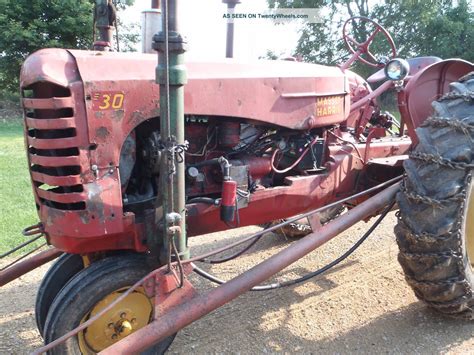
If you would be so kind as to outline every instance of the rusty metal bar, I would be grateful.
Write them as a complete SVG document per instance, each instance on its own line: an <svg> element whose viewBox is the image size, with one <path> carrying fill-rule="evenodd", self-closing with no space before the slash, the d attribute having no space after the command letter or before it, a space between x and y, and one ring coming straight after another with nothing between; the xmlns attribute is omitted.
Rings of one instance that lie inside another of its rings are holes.
<svg viewBox="0 0 474 355"><path fill-rule="evenodd" d="M350 109L352 113L353 112L359 109L370 102L373 99L379 96L386 91L393 87L394 85L393 81L387 80L382 84L375 90L373 92L352 104Z"/></svg>
<svg viewBox="0 0 474 355"><path fill-rule="evenodd" d="M306 255L356 223L373 215L394 199L399 187L398 183L388 188L357 206L334 221L324 226L315 233L313 233L294 243L282 251L235 278L205 294L198 295L189 301L177 306L172 310L148 325L101 352L99 354L119 354L138 353L144 351L156 343L239 296L272 276Z"/></svg>
<svg viewBox="0 0 474 355"><path fill-rule="evenodd" d="M182 261L183 264L196 262L230 249L247 242L262 234L275 230L287 224L295 222L302 218L310 216L327 208L333 207L335 206L366 195L372 192L379 190L384 187L392 185L400 181L402 175L351 196L339 200L317 209L289 219L238 241L221 248L216 249L207 253ZM161 272L161 268L153 271L137 282L120 296L110 304L88 320L66 334L41 348L32 353L32 355L36 355L44 353L90 326L94 322L105 314L109 310L115 306L136 289L150 280L154 278Z"/></svg>
<svg viewBox="0 0 474 355"><path fill-rule="evenodd" d="M60 256L63 252L56 248L51 248L51 249L43 251L23 261L0 272L0 287L1 287L21 276L50 261L55 259Z"/></svg>

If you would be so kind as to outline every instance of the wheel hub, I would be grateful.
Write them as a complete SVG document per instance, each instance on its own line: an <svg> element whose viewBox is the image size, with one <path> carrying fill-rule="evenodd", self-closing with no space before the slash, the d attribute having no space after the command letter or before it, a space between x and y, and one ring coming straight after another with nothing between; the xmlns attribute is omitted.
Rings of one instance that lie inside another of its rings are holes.
<svg viewBox="0 0 474 355"><path fill-rule="evenodd" d="M142 289L137 289L111 309L82 332L79 333L79 345L82 353L86 354L94 352L98 352L106 348L148 324L151 318L153 309L152 304ZM128 288L124 288L116 291L108 295L98 302L88 314L84 318L81 323L92 317L117 299Z"/></svg>

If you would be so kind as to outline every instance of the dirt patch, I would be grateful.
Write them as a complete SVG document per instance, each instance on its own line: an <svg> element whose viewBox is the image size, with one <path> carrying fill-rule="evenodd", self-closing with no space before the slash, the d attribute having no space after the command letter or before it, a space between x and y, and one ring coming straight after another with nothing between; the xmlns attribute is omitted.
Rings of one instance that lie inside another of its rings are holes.
<svg viewBox="0 0 474 355"><path fill-rule="evenodd" d="M396 258L398 252L392 231L396 218L391 214L366 243L348 259L326 274L301 285L280 290L248 293L189 326L179 333L169 352L178 354L185 353L238 353L247 354L280 352L293 353L453 353L474 354L474 322L447 319L430 310L418 301L406 283ZM39 282L47 268L45 266L0 289L0 353L28 353L42 344L34 323L34 299ZM343 253L358 239L368 226L364 223L359 223L334 240L281 273L275 279L282 280L294 278L327 263ZM287 246L290 242L280 236L268 235L247 254L239 259L228 263L204 268L226 280L240 273ZM249 227L236 231L212 234L191 239L194 254L240 239L259 228ZM196 276L192 276L192 282L201 291L213 286Z"/></svg>

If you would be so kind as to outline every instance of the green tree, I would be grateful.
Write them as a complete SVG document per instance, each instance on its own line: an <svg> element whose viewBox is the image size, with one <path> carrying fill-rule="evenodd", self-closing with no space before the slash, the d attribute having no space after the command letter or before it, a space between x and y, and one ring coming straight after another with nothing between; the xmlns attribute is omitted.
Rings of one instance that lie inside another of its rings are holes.
<svg viewBox="0 0 474 355"><path fill-rule="evenodd" d="M342 25L347 18L354 16L364 16L374 19L384 26L393 37L398 50L398 55L402 57L410 57L426 55L435 55L443 58L458 57L474 62L474 16L472 0L460 0L456 1L440 0L388 0L377 2L365 0L268 0L270 7L317 8L322 8L323 18L321 24L307 24L302 28L296 51L307 61L323 63L333 65L341 61L349 55L347 50L342 41ZM356 40L361 41L366 38L371 29L362 24L354 24L353 32ZM387 48L382 45L383 41L380 36L371 48L373 52L386 54ZM356 70L365 76L371 70L358 64Z"/></svg>
<svg viewBox="0 0 474 355"><path fill-rule="evenodd" d="M89 49L92 44L94 0L0 0L0 90L18 91L18 78L21 65L25 58L31 53L41 48L53 47L66 48ZM123 9L132 4L134 0L124 0L117 3L118 9Z"/></svg>

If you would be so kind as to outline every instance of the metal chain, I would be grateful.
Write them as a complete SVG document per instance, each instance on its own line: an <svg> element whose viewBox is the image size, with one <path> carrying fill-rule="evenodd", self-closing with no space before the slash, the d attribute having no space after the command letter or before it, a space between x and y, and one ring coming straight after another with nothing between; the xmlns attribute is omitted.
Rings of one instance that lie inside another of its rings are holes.
<svg viewBox="0 0 474 355"><path fill-rule="evenodd" d="M401 190L408 199L428 204L434 207L443 207L444 204L451 203L459 203L458 212L455 223L451 230L457 231L448 235L439 236L428 233L416 234L412 230L402 218L399 212L395 216L402 222L410 232L410 236L418 240L433 242L454 237L456 238L456 250L445 251L436 253L413 253L403 252L408 258L437 257L447 257L454 258L460 273L459 277L445 280L431 281L419 281L405 274L405 276L408 282L416 286L450 286L456 284L460 285L464 288L465 296L459 298L451 302L440 304L432 301L432 306L447 308L462 304L468 299L467 295L472 295L471 284L466 280L464 260L464 254L461 231L463 226L466 203L467 189L470 185L472 178L472 171L474 164L470 164L462 162L457 162L444 158L439 155L416 152L411 152L410 158L419 160L458 170L463 170L468 171L464 180L463 189L455 196L440 200L434 199L414 193L407 192L405 184L406 180L401 183ZM424 122L423 127L449 127L466 135L469 136L473 133L474 126L460 121L456 119L443 119L439 117L431 117ZM455 99L460 98L467 101L471 101L474 97L474 92L470 91L464 94L454 93L449 93L443 96L440 100Z"/></svg>
<svg viewBox="0 0 474 355"><path fill-rule="evenodd" d="M463 258L462 254L456 253L458 252L448 251L443 251L445 252L431 253L415 253L405 252L403 253L404 255L409 257L410 258L429 257L446 257Z"/></svg>
<svg viewBox="0 0 474 355"><path fill-rule="evenodd" d="M398 221L405 225L406 229L410 230L409 231L409 234L413 239L427 243L434 243L448 239L454 236L459 237L459 232L447 236L445 235L441 235L441 236L425 232L418 234L411 231L407 224L401 217L399 214L396 214Z"/></svg>
<svg viewBox="0 0 474 355"><path fill-rule="evenodd" d="M400 189L404 194L407 198L418 203L423 203L432 206L436 208L443 208L446 204L454 202L462 202L465 197L465 193L461 193L454 196L449 197L442 199L436 199L421 195L416 193L410 192L406 189L405 180L401 185Z"/></svg>
<svg viewBox="0 0 474 355"><path fill-rule="evenodd" d="M183 144L179 144L173 139L168 141L166 145L162 145L160 148L161 151L165 151L168 160L170 164L170 168L168 172L169 175L174 175L176 172L176 163L180 164L184 162L184 158L185 154L189 147L189 142L185 140Z"/></svg>
<svg viewBox="0 0 474 355"><path fill-rule="evenodd" d="M411 152L409 155L410 158L419 160L430 163L434 163L439 165L448 167L452 169L463 170L472 169L474 168L474 164L470 164L462 162L456 162L452 160L444 158L439 155L425 153L417 152Z"/></svg>
<svg viewBox="0 0 474 355"><path fill-rule="evenodd" d="M419 281L409 276L405 275L406 278L409 282L418 286L440 286L458 284L467 286L469 290L470 289L469 284L465 277L459 278L459 277L442 280L434 281L426 281L428 280Z"/></svg>
<svg viewBox="0 0 474 355"><path fill-rule="evenodd" d="M469 136L473 133L474 129L474 125L469 124L464 122L448 118L447 119L438 117L430 117L425 120L421 126L422 127L432 126L433 127L449 127L454 129L463 133L467 136Z"/></svg>
<svg viewBox="0 0 474 355"><path fill-rule="evenodd" d="M461 305L465 303L466 300L469 300L468 296L464 295L462 296L457 298L452 301L445 303L429 301L423 301L430 306L438 308L448 308Z"/></svg>
<svg viewBox="0 0 474 355"><path fill-rule="evenodd" d="M456 99L463 99L463 100L468 102L474 99L474 92L472 91L468 91L464 93L450 92L444 95L437 100L440 101Z"/></svg>

